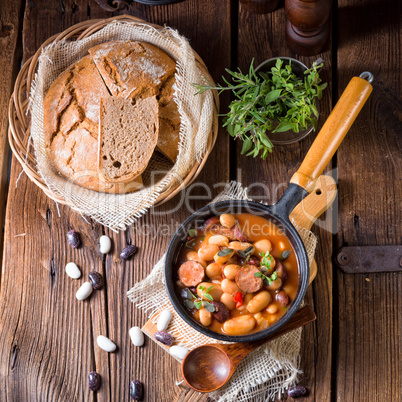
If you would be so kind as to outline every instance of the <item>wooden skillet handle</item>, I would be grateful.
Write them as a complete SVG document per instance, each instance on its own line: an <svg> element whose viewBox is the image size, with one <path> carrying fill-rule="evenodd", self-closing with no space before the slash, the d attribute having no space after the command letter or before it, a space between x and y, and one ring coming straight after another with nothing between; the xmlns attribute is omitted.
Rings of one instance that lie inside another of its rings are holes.
<svg viewBox="0 0 402 402"><path fill-rule="evenodd" d="M339 100L320 131L297 172L292 177L290 182L299 185L309 192L313 190L315 181L321 174L337 150L341 143L372 91L372 87L369 82L362 78L354 77L349 83Z"/></svg>

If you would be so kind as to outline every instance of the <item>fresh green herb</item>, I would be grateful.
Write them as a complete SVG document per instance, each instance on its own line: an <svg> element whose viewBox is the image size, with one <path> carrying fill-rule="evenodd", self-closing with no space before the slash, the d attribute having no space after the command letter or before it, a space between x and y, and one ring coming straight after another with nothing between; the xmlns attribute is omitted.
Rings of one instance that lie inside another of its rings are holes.
<svg viewBox="0 0 402 402"><path fill-rule="evenodd" d="M252 252L253 252L254 248L253 246L250 246L244 250L238 250L237 252L241 258L242 258L247 262L251 256Z"/></svg>
<svg viewBox="0 0 402 402"><path fill-rule="evenodd" d="M288 250L284 250L279 258L280 259L283 261L287 259L291 253L292 252Z"/></svg>
<svg viewBox="0 0 402 402"><path fill-rule="evenodd" d="M188 231L188 235L193 238L194 236L195 238L197 234L197 230L195 229L191 229Z"/></svg>
<svg viewBox="0 0 402 402"><path fill-rule="evenodd" d="M232 253L234 250L230 248L226 248L226 249L221 250L216 254L220 257L226 256Z"/></svg>
<svg viewBox="0 0 402 402"><path fill-rule="evenodd" d="M269 251L266 251L266 253L260 253L260 256L263 257L261 261L261 266L267 270L273 269L272 268L272 266L274 262L274 258L270 253Z"/></svg>
<svg viewBox="0 0 402 402"><path fill-rule="evenodd" d="M186 299L184 302L185 306L190 310L194 308L194 307L199 310L203 306L207 311L211 312L215 312L215 306L208 301L213 301L213 297L209 293L213 287L212 285L207 289L202 285L198 287L201 291L201 298L193 294L191 290L187 289L187 293L185 295ZM202 300L205 298L206 300Z"/></svg>
<svg viewBox="0 0 402 402"><path fill-rule="evenodd" d="M272 284L278 277L277 275L277 271L274 271L271 276L265 275L263 272L259 271L255 273L254 272L254 277L258 277L262 278L264 285L268 286Z"/></svg>
<svg viewBox="0 0 402 402"><path fill-rule="evenodd" d="M231 82L222 77L226 85L210 86L194 85L200 94L209 89L216 89L221 93L226 90L231 90L236 98L229 106L229 111L225 116L224 125L231 136L243 140L242 154L257 156L261 153L261 158L265 159L272 150L273 146L266 133L269 129L273 132L281 132L292 130L297 133L301 130L307 129L311 124L316 130L318 114L316 103L316 98L321 99L323 90L327 87L326 83L320 85L319 71L324 64L317 65L313 64L312 68L304 72L305 76L303 81L292 72L291 63L283 67L283 61L279 58L269 74L263 72L255 73L252 60L248 74L243 74L240 69L234 72L226 69L227 73L231 76Z"/></svg>

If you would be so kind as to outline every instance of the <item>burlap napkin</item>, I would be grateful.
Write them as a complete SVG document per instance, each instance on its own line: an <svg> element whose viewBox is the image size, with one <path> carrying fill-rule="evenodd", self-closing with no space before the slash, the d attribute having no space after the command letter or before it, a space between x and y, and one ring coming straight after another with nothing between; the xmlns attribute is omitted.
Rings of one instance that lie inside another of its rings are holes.
<svg viewBox="0 0 402 402"><path fill-rule="evenodd" d="M239 402L250 401L254 402L271 400L278 396L279 398L287 388L297 382L298 376L301 372L299 368L299 355L302 329L300 328L285 335L259 348L244 359L226 386L210 394L210 398L219 402L231 402L235 400ZM168 329L173 337L182 339L178 345L191 349L202 344L221 342L205 336L196 331L183 321L175 311L169 300L164 281L165 254L154 267L151 273L146 279L138 283L127 293L130 300L147 314L156 322L158 317L157 312L167 309L172 312L173 317ZM245 190L240 183L232 182L227 184L224 190L213 202L231 199L240 199L249 200L246 187ZM299 228L295 226L305 244L310 264L313 260L317 239L309 230Z"/></svg>

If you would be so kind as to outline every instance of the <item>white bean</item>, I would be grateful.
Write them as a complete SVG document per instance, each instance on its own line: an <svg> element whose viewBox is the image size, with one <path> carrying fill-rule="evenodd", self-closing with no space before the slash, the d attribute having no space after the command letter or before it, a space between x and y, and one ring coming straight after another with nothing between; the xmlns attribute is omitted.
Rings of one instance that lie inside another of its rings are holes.
<svg viewBox="0 0 402 402"><path fill-rule="evenodd" d="M79 300L83 300L87 298L92 293L93 289L93 287L91 283L89 282L84 282L81 286L76 293L76 298Z"/></svg>
<svg viewBox="0 0 402 402"><path fill-rule="evenodd" d="M211 324L212 320L212 316L210 312L209 312L204 308L203 308L199 310L199 316L201 324L207 327L208 326Z"/></svg>
<svg viewBox="0 0 402 402"><path fill-rule="evenodd" d="M102 235L99 240L100 247L100 251L102 254L106 254L110 251L111 247L111 240L108 236L104 235Z"/></svg>
<svg viewBox="0 0 402 402"><path fill-rule="evenodd" d="M168 310L163 310L165 311L162 311L158 319L157 323L157 327L158 331L161 331L166 330L169 324L172 317L172 313Z"/></svg>
<svg viewBox="0 0 402 402"><path fill-rule="evenodd" d="M220 246L228 246L229 240L226 236L220 235L213 235L208 239L209 244L214 244Z"/></svg>
<svg viewBox="0 0 402 402"><path fill-rule="evenodd" d="M144 337L143 333L139 327L135 326L129 330L129 334L132 342L134 345L139 347L143 345L144 343Z"/></svg>
<svg viewBox="0 0 402 402"><path fill-rule="evenodd" d="M234 310L236 305L236 304L232 295L228 293L223 293L220 300L229 310Z"/></svg>
<svg viewBox="0 0 402 402"><path fill-rule="evenodd" d="M183 360L189 351L186 348L178 346L171 346L169 350L169 353L174 357L180 360Z"/></svg>
<svg viewBox="0 0 402 402"><path fill-rule="evenodd" d="M255 326L256 322L253 316L247 315L243 315L227 320L223 325L223 329L226 334L231 335L242 335L247 334L252 331Z"/></svg>
<svg viewBox="0 0 402 402"><path fill-rule="evenodd" d="M233 293L240 292L240 291L239 287L236 284L236 283L228 279L224 279L221 283L221 288L224 293L235 294Z"/></svg>
<svg viewBox="0 0 402 402"><path fill-rule="evenodd" d="M219 246L218 246L214 244L209 244L211 245L206 245L202 247L198 250L198 255L200 259L206 261L210 261L214 259L214 255L219 252Z"/></svg>
<svg viewBox="0 0 402 402"><path fill-rule="evenodd" d="M236 275L240 270L242 268L238 265L234 264L230 264L225 266L223 271L226 278L231 280L235 279Z"/></svg>
<svg viewBox="0 0 402 402"><path fill-rule="evenodd" d="M77 265L75 263L71 262L69 262L65 267L65 271L68 276L74 279L77 279L81 277L81 272Z"/></svg>
<svg viewBox="0 0 402 402"><path fill-rule="evenodd" d="M108 338L102 335L99 335L97 338L97 343L99 347L103 350L107 352L113 352L115 351L117 347L115 343L114 343Z"/></svg>
<svg viewBox="0 0 402 402"><path fill-rule="evenodd" d="M230 214L222 214L220 217L220 221L221 225L228 228L232 228L234 226L236 222L234 216Z"/></svg>

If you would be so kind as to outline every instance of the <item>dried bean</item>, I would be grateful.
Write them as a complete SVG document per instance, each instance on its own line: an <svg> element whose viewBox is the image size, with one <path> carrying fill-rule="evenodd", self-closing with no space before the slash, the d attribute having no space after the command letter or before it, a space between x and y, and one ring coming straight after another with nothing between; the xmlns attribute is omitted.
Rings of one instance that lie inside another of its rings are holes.
<svg viewBox="0 0 402 402"><path fill-rule="evenodd" d="M298 385L288 389L287 393L289 397L296 398L302 396L303 396L307 393L307 389L303 386L302 385Z"/></svg>
<svg viewBox="0 0 402 402"><path fill-rule="evenodd" d="M157 331L156 333L155 331L154 337L156 340L168 346L172 346L173 342L173 338L172 335L171 335L165 331Z"/></svg>
<svg viewBox="0 0 402 402"><path fill-rule="evenodd" d="M144 389L143 385L140 381L136 380L130 382L130 395L133 400L142 400L143 398L144 393Z"/></svg>
<svg viewBox="0 0 402 402"><path fill-rule="evenodd" d="M65 269L66 274L71 278L75 279L79 279L81 276L81 272L77 265L74 263L72 262L70 262L66 264Z"/></svg>
<svg viewBox="0 0 402 402"><path fill-rule="evenodd" d="M163 311L162 311L158 319L157 323L157 327L158 331L161 331L166 330L172 318L172 314L169 310L165 310Z"/></svg>
<svg viewBox="0 0 402 402"><path fill-rule="evenodd" d="M89 273L89 278L92 284L93 289L98 290L102 288L104 282L101 274L95 271L93 271Z"/></svg>
<svg viewBox="0 0 402 402"><path fill-rule="evenodd" d="M88 383L89 389L95 392L98 391L101 386L102 381L101 378L101 377L97 372L93 371L94 372L90 372L88 376Z"/></svg>
<svg viewBox="0 0 402 402"><path fill-rule="evenodd" d="M67 240L70 246L74 248L78 248L80 245L80 241L79 234L74 230L72 230L67 233Z"/></svg>
<svg viewBox="0 0 402 402"><path fill-rule="evenodd" d="M108 236L104 235L102 235L99 240L100 250L100 251L102 254L106 254L110 251L111 247L111 240Z"/></svg>
<svg viewBox="0 0 402 402"><path fill-rule="evenodd" d="M108 338L102 335L99 335L97 338L97 343L99 347L103 350L107 352L113 352L115 351L117 347L115 343L114 343Z"/></svg>
<svg viewBox="0 0 402 402"><path fill-rule="evenodd" d="M81 286L76 293L76 298L81 301L85 299L90 296L93 290L92 284L89 282L84 282Z"/></svg>
<svg viewBox="0 0 402 402"><path fill-rule="evenodd" d="M128 245L128 246L124 248L120 254L120 258L124 260L128 260L131 256L135 254L137 250L137 247L134 245Z"/></svg>
<svg viewBox="0 0 402 402"><path fill-rule="evenodd" d="M134 345L139 347L143 345L144 343L144 337L143 333L139 327L138 326L134 326L129 330L129 334L132 342Z"/></svg>
<svg viewBox="0 0 402 402"><path fill-rule="evenodd" d="M172 346L169 351L170 354L174 357L180 360L183 360L188 353L189 352L186 348L178 346Z"/></svg>

